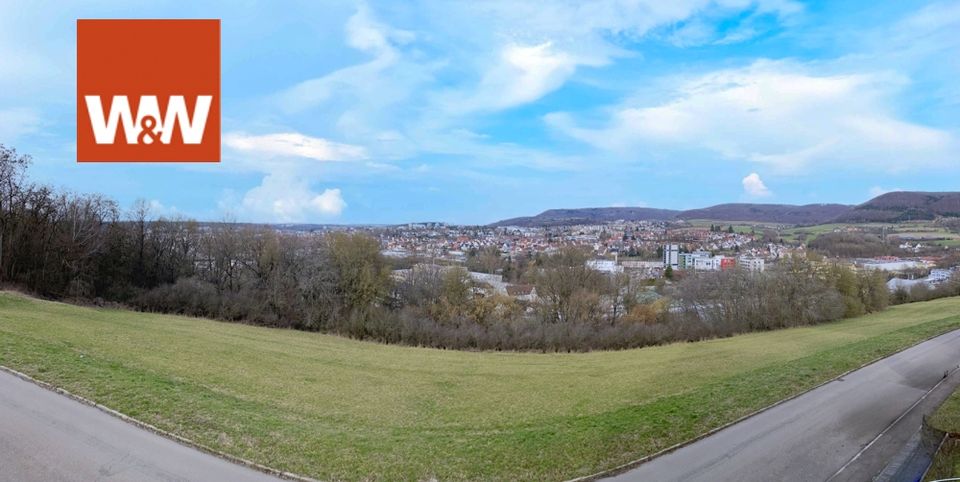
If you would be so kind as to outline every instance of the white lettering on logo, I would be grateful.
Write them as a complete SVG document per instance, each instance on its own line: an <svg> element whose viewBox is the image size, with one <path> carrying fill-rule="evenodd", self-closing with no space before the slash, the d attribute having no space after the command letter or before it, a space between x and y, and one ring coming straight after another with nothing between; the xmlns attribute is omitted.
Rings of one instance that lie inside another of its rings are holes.
<svg viewBox="0 0 960 482"><path fill-rule="evenodd" d="M162 144L169 144L172 139L174 128L178 126L185 144L201 144L212 99L210 95L199 95L192 115L188 112L184 96L171 96L165 112L162 116L156 95L141 96L135 119L132 114L127 95L113 96L109 114L105 115L100 96L84 96L96 144L114 144L118 126L122 124L127 144L137 144L145 128L150 135L142 136L143 144L151 144L157 136ZM156 124L161 117L163 121L161 125Z"/></svg>

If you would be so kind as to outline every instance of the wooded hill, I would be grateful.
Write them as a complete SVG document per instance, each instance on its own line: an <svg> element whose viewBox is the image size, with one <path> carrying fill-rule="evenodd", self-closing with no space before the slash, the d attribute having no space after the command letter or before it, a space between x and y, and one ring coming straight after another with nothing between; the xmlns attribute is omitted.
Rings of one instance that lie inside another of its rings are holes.
<svg viewBox="0 0 960 482"><path fill-rule="evenodd" d="M838 204L814 204L802 205L735 203L721 204L709 207L682 211L663 209L632 207L585 208L579 209L551 209L534 216L507 219L491 224L497 226L540 227L598 223L620 220L636 221L645 220L661 220L665 221L703 219L726 221L766 222L795 225L812 225L836 222L894 222L918 220L930 220L940 217L960 217L960 192L888 192L857 206Z"/></svg>

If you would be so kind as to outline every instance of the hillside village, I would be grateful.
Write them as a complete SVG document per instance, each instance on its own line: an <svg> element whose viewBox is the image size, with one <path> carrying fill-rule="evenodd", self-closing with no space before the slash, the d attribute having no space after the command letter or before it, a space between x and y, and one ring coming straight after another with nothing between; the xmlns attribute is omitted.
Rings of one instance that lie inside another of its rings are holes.
<svg viewBox="0 0 960 482"><path fill-rule="evenodd" d="M403 279L418 269L444 269L455 266L469 266L478 253L497 253L502 259L513 260L552 254L568 247L577 247L589 252L593 258L586 262L587 267L609 275L627 275L633 280L650 283L667 282L691 272L737 269L762 272L787 257L806 253L811 249L801 239L809 240L805 234L793 235L798 228L779 224L734 225L729 223L643 220L639 221L616 220L611 222L562 226L461 226L443 223L414 223L385 227L362 227L334 228L369 232L380 240L383 255L407 266L394 270L394 279ZM932 288L949 279L956 271L956 249L934 244L937 236L913 233L889 234L888 244L899 254L867 257L832 256L828 253L820 253L829 259L858 269L881 270L889 275L888 287L891 292L923 285ZM497 294L527 300L537 297L533 286L509 279L503 273L468 270L478 293ZM827 232L837 234L860 234L876 230L875 225L836 225Z"/></svg>

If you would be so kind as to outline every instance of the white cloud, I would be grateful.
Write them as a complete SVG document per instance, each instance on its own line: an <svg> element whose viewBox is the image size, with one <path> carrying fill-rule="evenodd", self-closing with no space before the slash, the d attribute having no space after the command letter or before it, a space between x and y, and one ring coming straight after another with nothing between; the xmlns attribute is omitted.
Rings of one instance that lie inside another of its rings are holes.
<svg viewBox="0 0 960 482"><path fill-rule="evenodd" d="M564 0L530 3L503 1L461 3L425 0L418 16L416 34L395 27L382 20L364 3L346 23L345 44L368 55L369 59L301 82L272 96L272 100L290 115L309 110L324 117L324 121L338 130L338 137L352 143L365 145L373 158L402 159L425 153L456 154L467 157L496 141L473 139L461 150L456 150L456 136L449 136L452 131L471 127L469 120L534 102L561 88L583 67L602 67L618 57L637 55L626 47L656 29L706 13L719 18L737 18L741 12L787 18L802 9L792 0L680 0L668 3L657 0L611 0L581 4ZM454 147L453 151L431 149L437 145ZM392 134L388 143L381 140L384 131ZM410 24L411 17L393 17Z"/></svg>
<svg viewBox="0 0 960 482"><path fill-rule="evenodd" d="M706 0L685 0L666 2L659 0L609 0L584 3L562 1L544 2L518 2L508 1L474 2L454 12L442 7L437 9L447 22L463 27L459 34L468 35L472 32L489 35L486 31L477 32L476 25L486 25L488 31L493 33L494 57L489 59L489 52L480 52L473 64L481 77L476 85L441 94L438 98L443 109L454 113L475 112L492 112L532 102L562 87L580 67L600 67L610 64L613 58L636 55L622 46L624 40L638 40L659 29L687 21L668 36L682 43L696 44L718 35L698 16L708 13L719 18L743 11L753 12L748 18L763 15L786 17L802 11L802 7L794 1ZM465 27L464 20L474 25ZM735 39L724 39L732 43Z"/></svg>
<svg viewBox="0 0 960 482"><path fill-rule="evenodd" d="M157 217L174 217L181 214L177 207L172 205L164 205L161 201L154 199L147 203L148 208L151 215Z"/></svg>
<svg viewBox="0 0 960 482"><path fill-rule="evenodd" d="M762 60L742 68L722 70L678 81L669 100L653 105L625 104L611 109L601 128L581 128L570 114L556 113L544 117L548 123L570 136L606 150L625 152L649 145L661 150L698 148L734 160L744 160L771 165L781 171L795 171L816 163L854 164L889 170L898 170L947 162L958 153L958 144L951 133L897 118L894 112L892 96L906 84L901 77L883 73L815 73L812 66L785 61Z"/></svg>
<svg viewBox="0 0 960 482"><path fill-rule="evenodd" d="M313 197L310 201L310 208L324 215L331 215L338 216L343 210L347 206L345 201L342 198L340 189L336 188L332 189L326 189L319 195Z"/></svg>
<svg viewBox="0 0 960 482"><path fill-rule="evenodd" d="M347 205L342 196L341 190L337 188L329 188L320 193L313 191L305 180L281 174L272 174L264 177L260 185L247 192L240 203L240 210L247 219L264 222L306 222L334 218L340 215Z"/></svg>
<svg viewBox="0 0 960 482"><path fill-rule="evenodd" d="M240 199L234 192L226 193L220 202L220 210L229 216L234 216L244 221L271 222L306 222L337 218L347 206L339 188L328 188L318 193L311 188L311 184L322 177L315 161L351 161L368 159L366 150L361 147L291 132L260 135L249 135L241 133L231 133L224 136L224 144L242 155L231 158L230 165L238 169L263 173L261 184L247 191ZM350 165L372 172L387 172L397 168L389 164L377 162L367 161ZM265 155L269 160L258 159Z"/></svg>
<svg viewBox="0 0 960 482"><path fill-rule="evenodd" d="M638 39L663 26L671 26L700 14L707 14L715 18L747 11L757 15L770 15L785 17L801 12L803 8L799 2L788 0L677 0L668 2L660 0L609 0L589 2L553 1L531 2L517 2L509 0L482 2L472 2L468 11L473 11L476 21L485 21L495 29L543 38L570 39L570 43L588 43L595 48L619 38Z"/></svg>
<svg viewBox="0 0 960 482"><path fill-rule="evenodd" d="M275 98L287 112L298 112L330 102L347 99L352 102L362 102L369 99L379 102L382 109L390 98L404 98L426 73L422 72L414 65L405 65L399 47L412 41L415 36L410 32L392 28L379 22L367 6L361 5L355 14L348 19L345 28L345 40L348 46L371 55L371 59L366 62L342 68L321 76L303 81L279 93Z"/></svg>
<svg viewBox="0 0 960 482"><path fill-rule="evenodd" d="M412 32L391 28L381 23L373 17L372 12L365 4L361 4L356 12L348 21L345 28L347 43L353 48L381 55L393 51L393 44L406 44L415 38Z"/></svg>
<svg viewBox="0 0 960 482"><path fill-rule="evenodd" d="M341 161L362 159L366 157L366 152L363 147L329 141L325 139L307 136L299 133L292 132L261 135L249 135L241 133L229 133L223 136L224 144L235 150L283 157L292 156L324 161Z"/></svg>
<svg viewBox="0 0 960 482"><path fill-rule="evenodd" d="M758 173L755 172L748 175L742 179L743 188L746 194L751 197L766 197L772 194L770 191L761 179Z"/></svg>
<svg viewBox="0 0 960 482"><path fill-rule="evenodd" d="M951 48L956 46L960 41L956 35L956 29L960 19L960 2L954 1L942 1L928 4L912 14L905 17L892 28L892 35L901 48L918 48L922 50L930 48L936 51L941 51L943 47ZM933 43L939 43L941 46L929 45L926 41Z"/></svg>
<svg viewBox="0 0 960 482"><path fill-rule="evenodd" d="M346 45L368 56L363 62L333 70L302 81L271 96L268 100L279 108L287 116L309 116L307 121L327 126L335 130L338 137L352 143L364 145L371 157L394 159L411 157L418 152L416 140L410 138L407 131L424 105L435 72L445 62L424 55L411 45L417 38L409 31L394 28L378 20L369 7L362 4L347 22L344 31Z"/></svg>
<svg viewBox="0 0 960 482"><path fill-rule="evenodd" d="M601 65L607 62L601 59L580 58L554 48L552 42L544 42L537 45L529 45L509 44L501 49L498 61L484 75L479 84L473 92L465 93L460 92L446 96L445 101L451 110L459 113L473 111L494 111L521 105L535 100L563 85L575 71L578 65Z"/></svg>

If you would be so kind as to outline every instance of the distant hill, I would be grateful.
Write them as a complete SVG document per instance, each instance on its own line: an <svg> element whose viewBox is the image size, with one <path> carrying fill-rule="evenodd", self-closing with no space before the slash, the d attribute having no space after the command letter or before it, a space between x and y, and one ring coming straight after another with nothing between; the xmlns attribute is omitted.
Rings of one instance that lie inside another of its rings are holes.
<svg viewBox="0 0 960 482"><path fill-rule="evenodd" d="M847 213L837 217L836 222L896 222L916 220L930 220L940 217L960 217L960 192L904 192L892 192L881 195L855 207Z"/></svg>
<svg viewBox="0 0 960 482"><path fill-rule="evenodd" d="M542 212L535 216L513 218L500 221L491 225L496 226L543 227L582 224L587 224L620 220L673 220L680 211L661 209L634 207L609 207L607 208L553 209Z"/></svg>
<svg viewBox="0 0 960 482"><path fill-rule="evenodd" d="M543 227L606 222L623 219L632 221L647 220L705 219L723 221L765 222L795 225L810 225L837 222L894 222L914 220L928 220L940 217L960 217L960 192L891 192L877 197L857 206L838 204L819 204L797 205L733 203L716 205L711 207L681 211L662 209L631 207L613 208L551 209L534 216L513 218L493 223L493 226Z"/></svg>
<svg viewBox="0 0 960 482"><path fill-rule="evenodd" d="M769 222L787 224L819 224L827 222L851 210L853 206L834 204L788 205L766 204L722 204L706 208L683 211L647 208L603 208L557 209L548 210L535 216L507 219L491 224L497 226L543 227L582 224L588 224L624 220L634 221L647 220L706 219L736 221Z"/></svg>
<svg viewBox="0 0 960 482"><path fill-rule="evenodd" d="M678 218L686 220L693 219L705 219L735 221L768 222L786 224L821 224L826 223L850 211L853 206L838 204L819 204L797 205L729 203L706 208L689 210L679 213Z"/></svg>

